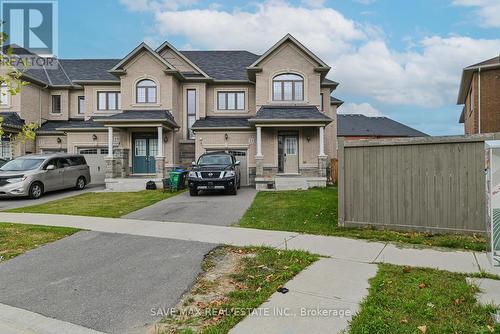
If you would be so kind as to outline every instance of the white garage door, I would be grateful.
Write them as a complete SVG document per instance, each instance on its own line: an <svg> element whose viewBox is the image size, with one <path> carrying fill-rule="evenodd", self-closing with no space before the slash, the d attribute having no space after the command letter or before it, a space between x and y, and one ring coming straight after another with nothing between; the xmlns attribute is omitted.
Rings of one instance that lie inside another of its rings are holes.
<svg viewBox="0 0 500 334"><path fill-rule="evenodd" d="M86 161L90 168L90 172L92 181L91 184L104 184L106 171L106 165L105 158L108 153L108 148L79 148L78 153L83 155L85 157Z"/></svg>
<svg viewBox="0 0 500 334"><path fill-rule="evenodd" d="M241 182L241 186L248 186L249 184L249 177L247 153L247 150L231 150L227 151L223 149L214 149L210 150L207 150L207 152L220 151L225 151L234 155L237 161L240 161Z"/></svg>

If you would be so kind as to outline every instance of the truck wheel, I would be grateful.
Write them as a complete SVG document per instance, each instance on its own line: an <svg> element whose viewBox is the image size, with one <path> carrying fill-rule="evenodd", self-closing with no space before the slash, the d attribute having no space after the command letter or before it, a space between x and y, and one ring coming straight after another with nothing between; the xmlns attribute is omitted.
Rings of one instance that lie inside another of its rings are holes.
<svg viewBox="0 0 500 334"><path fill-rule="evenodd" d="M195 189L189 189L189 192L190 196L198 196L198 191Z"/></svg>
<svg viewBox="0 0 500 334"><path fill-rule="evenodd" d="M237 195L237 189L239 188L235 185L231 191L229 193L232 195Z"/></svg>

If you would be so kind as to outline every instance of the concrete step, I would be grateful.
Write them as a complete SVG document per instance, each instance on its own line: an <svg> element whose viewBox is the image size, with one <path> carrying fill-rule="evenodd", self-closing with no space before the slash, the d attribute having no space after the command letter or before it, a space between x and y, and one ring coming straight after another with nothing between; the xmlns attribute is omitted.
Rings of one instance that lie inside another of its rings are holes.
<svg viewBox="0 0 500 334"><path fill-rule="evenodd" d="M106 186L106 191L119 192L129 192L145 190L146 188L146 183L149 181L154 181L156 184L158 189L162 189L163 185L161 179L152 177L150 178L114 178L105 180Z"/></svg>
<svg viewBox="0 0 500 334"><path fill-rule="evenodd" d="M275 180L275 189L278 190L297 190L302 189L304 190L309 188L308 181L307 183L307 178L301 177L276 177Z"/></svg>

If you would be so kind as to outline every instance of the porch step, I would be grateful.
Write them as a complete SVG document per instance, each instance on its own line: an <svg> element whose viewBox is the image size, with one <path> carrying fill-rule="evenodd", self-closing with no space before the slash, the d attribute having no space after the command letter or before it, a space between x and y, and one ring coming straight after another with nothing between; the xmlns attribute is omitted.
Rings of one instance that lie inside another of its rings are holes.
<svg viewBox="0 0 500 334"><path fill-rule="evenodd" d="M308 179L309 178L301 177L276 177L275 180L275 189L278 190L298 190L302 189L304 190L309 188Z"/></svg>
<svg viewBox="0 0 500 334"><path fill-rule="evenodd" d="M158 178L114 178L105 180L106 186L106 191L117 192L129 192L145 190L146 188L146 183L149 181L154 181L156 184L158 189L161 189L163 187L162 180Z"/></svg>

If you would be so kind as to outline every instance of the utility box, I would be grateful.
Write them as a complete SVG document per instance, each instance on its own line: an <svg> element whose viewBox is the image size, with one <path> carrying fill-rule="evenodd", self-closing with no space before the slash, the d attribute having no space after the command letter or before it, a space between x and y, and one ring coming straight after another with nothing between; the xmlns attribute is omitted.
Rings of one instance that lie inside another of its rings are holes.
<svg viewBox="0 0 500 334"><path fill-rule="evenodd" d="M488 250L491 254L490 258L491 262L494 267L500 267L500 140L494 140L490 141L485 141L485 151L486 195L486 225L487 236L490 241Z"/></svg>

